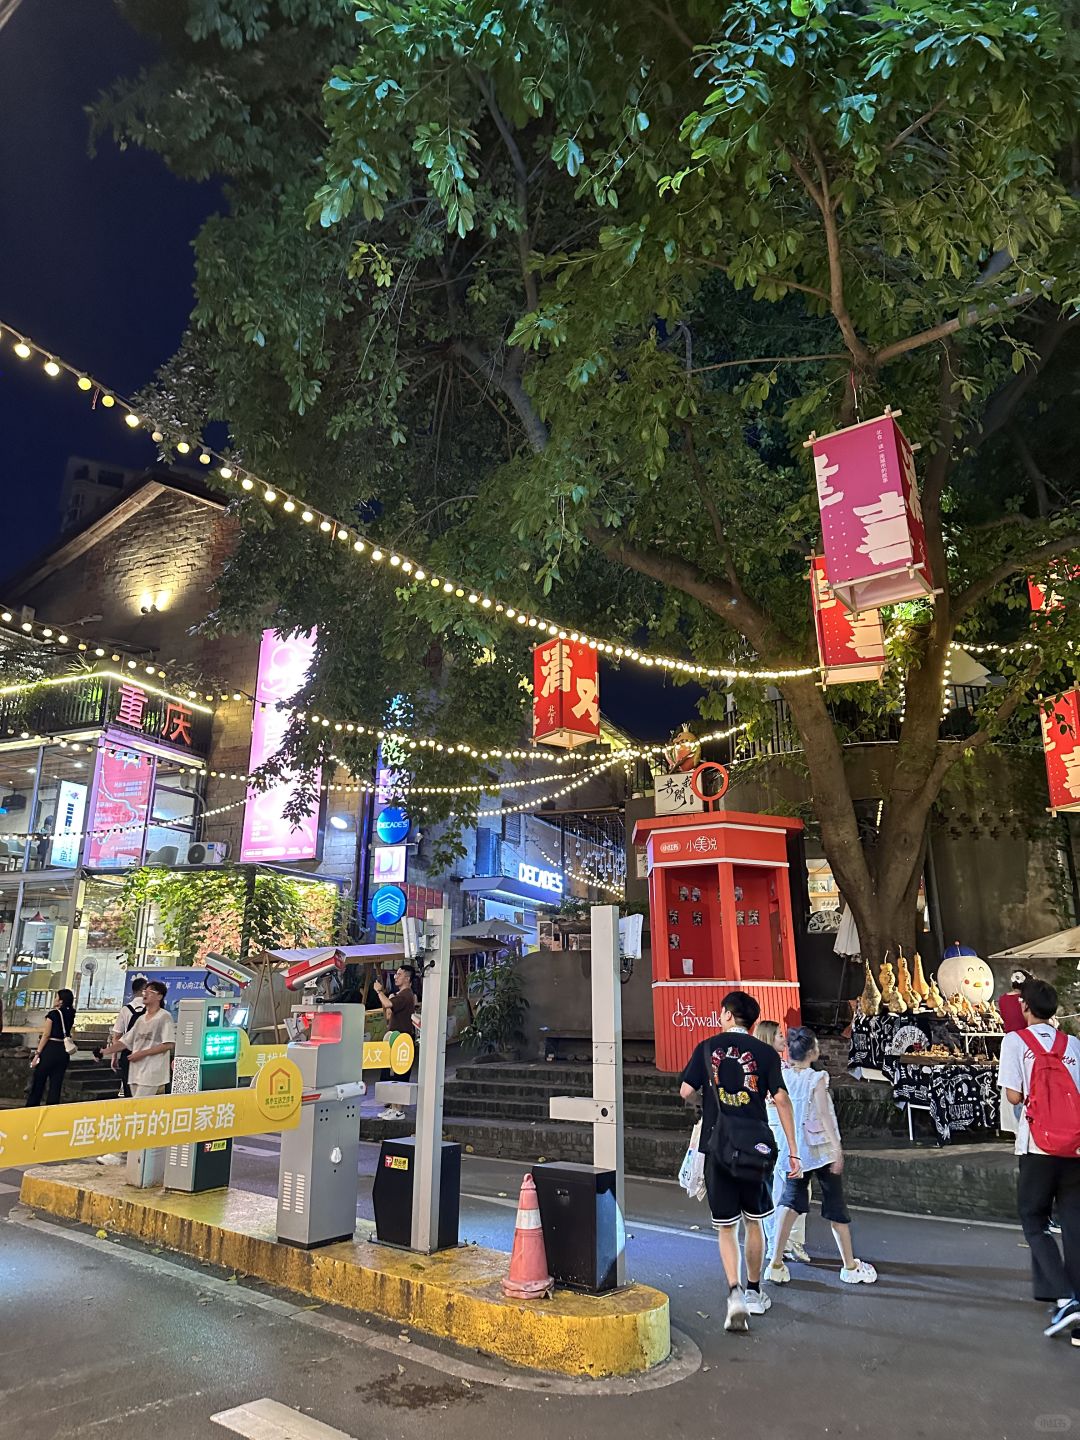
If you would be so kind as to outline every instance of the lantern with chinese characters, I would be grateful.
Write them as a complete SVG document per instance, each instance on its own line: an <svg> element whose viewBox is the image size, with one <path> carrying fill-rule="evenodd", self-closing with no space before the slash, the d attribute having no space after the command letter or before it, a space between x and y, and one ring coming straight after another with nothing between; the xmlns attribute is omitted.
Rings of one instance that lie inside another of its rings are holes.
<svg viewBox="0 0 1080 1440"><path fill-rule="evenodd" d="M1064 608L1065 601L1062 595L1054 588L1059 579L1074 580L1080 578L1080 566L1054 564L1050 565L1048 573L1044 579L1038 579L1034 576L1029 576L1027 580L1031 610L1034 614L1044 610L1055 610Z"/></svg>
<svg viewBox="0 0 1080 1440"><path fill-rule="evenodd" d="M912 449L889 411L877 418L806 442L812 447L827 571L832 590L850 611L859 612L933 594Z"/></svg>
<svg viewBox="0 0 1080 1440"><path fill-rule="evenodd" d="M1080 691L1074 690L1061 696L1050 711L1041 711L1042 737L1048 783L1051 812L1080 810Z"/></svg>
<svg viewBox="0 0 1080 1440"><path fill-rule="evenodd" d="M879 613L875 609L852 614L841 605L829 584L824 556L812 556L810 573L812 606L824 685L880 680L887 666L883 631Z"/></svg>
<svg viewBox="0 0 1080 1440"><path fill-rule="evenodd" d="M534 651L533 737L536 742L569 749L600 738L600 718L598 684L598 662L596 650L582 642L554 639L536 647Z"/></svg>

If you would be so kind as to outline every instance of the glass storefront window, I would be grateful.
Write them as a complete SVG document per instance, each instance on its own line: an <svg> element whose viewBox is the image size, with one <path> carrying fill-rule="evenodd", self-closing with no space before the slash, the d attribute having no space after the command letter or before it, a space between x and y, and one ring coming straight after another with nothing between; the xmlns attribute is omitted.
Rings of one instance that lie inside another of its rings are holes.
<svg viewBox="0 0 1080 1440"><path fill-rule="evenodd" d="M199 777L182 771L181 765L159 758L157 762L149 824L146 833L146 864L184 865L188 847L196 840L199 805L198 787Z"/></svg>
<svg viewBox="0 0 1080 1440"><path fill-rule="evenodd" d="M32 831L34 820L34 800L39 753L37 746L5 752L0 758L0 872L22 871L28 846L28 832Z"/></svg>
<svg viewBox="0 0 1080 1440"><path fill-rule="evenodd" d="M92 758L66 747L53 746L44 748L31 828L33 832L27 862L27 870L60 868L74 870L79 862L86 819L93 764Z"/></svg>
<svg viewBox="0 0 1080 1440"><path fill-rule="evenodd" d="M4 907L4 935L8 942L6 959L4 1003L6 1022L13 1028L38 1024L51 1003L54 992L66 983L65 970L72 913L72 882L49 885L27 881L22 887L21 901L17 890L6 890L1 901Z"/></svg>

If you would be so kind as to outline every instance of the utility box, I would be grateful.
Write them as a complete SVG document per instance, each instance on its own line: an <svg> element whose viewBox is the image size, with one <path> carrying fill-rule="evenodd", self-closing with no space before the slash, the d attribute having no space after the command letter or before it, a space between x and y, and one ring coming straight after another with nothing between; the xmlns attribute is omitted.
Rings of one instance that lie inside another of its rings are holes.
<svg viewBox="0 0 1080 1440"><path fill-rule="evenodd" d="M582 1164L556 1162L534 1165L532 1173L536 1185L548 1266L556 1284L596 1295L616 1288L618 1257L622 1248L624 1225L617 1202L616 1171Z"/></svg>
<svg viewBox="0 0 1080 1440"><path fill-rule="evenodd" d="M372 1193L377 1239L380 1243L411 1249L411 1224L416 1153L414 1136L382 1142ZM461 1147L459 1143L441 1142L440 1208L437 1249L455 1248L459 1243L459 1222Z"/></svg>
<svg viewBox="0 0 1080 1440"><path fill-rule="evenodd" d="M287 1055L300 1069L305 1097L298 1128L282 1133L277 1216L277 1239L305 1249L352 1238L355 1230L359 1149L359 1098L363 1091L362 1076L365 1010L361 1005L300 1007L312 1019L309 1039L288 1044Z"/></svg>
<svg viewBox="0 0 1080 1440"><path fill-rule="evenodd" d="M239 1029L227 1022L232 1005L220 998L211 997L204 999L182 999L177 1008L175 1055L173 1066L172 1093L176 1095L236 1089L240 1043ZM164 1188L192 1193L228 1187L231 1175L232 1140L214 1139L198 1143L168 1147L165 1158Z"/></svg>

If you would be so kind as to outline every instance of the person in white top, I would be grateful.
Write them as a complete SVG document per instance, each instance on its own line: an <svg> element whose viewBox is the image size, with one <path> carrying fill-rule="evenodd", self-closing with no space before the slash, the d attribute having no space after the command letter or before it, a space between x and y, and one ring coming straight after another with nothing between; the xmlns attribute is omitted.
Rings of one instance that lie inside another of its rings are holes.
<svg viewBox="0 0 1080 1440"><path fill-rule="evenodd" d="M1053 1021L1058 1005L1057 991L1045 981L1029 978L1021 988L1020 1001L1026 1028L1005 1035L1001 1049L999 1079L1006 1101L1014 1107L1017 1121L1015 1151L1019 1158L1017 1198L1019 1216L1031 1256L1034 1297L1054 1304L1047 1336L1073 1332L1073 1344L1080 1344L1080 1155L1069 1156L1040 1149L1033 1139L1029 1109L1032 1098L1035 1045L1049 1053L1060 1033ZM1068 1035L1061 1054L1062 1069L1080 1092L1080 1040ZM1050 1228L1055 1208L1062 1235L1064 1259ZM1075 1106L1063 1106L1059 1124L1067 1124L1066 1108L1075 1117Z"/></svg>
<svg viewBox="0 0 1080 1440"><path fill-rule="evenodd" d="M773 1205L779 1207L787 1177L788 1163L788 1145L774 1104L769 1099L767 1103L768 1119L777 1148L777 1161L773 1172L772 1187ZM794 1224L786 1250L780 1258L809 1263L811 1258L805 1247L806 1215L799 1215ZM777 1021L760 1020L754 1029L754 1036L772 1046L783 1058L786 1054L786 1033ZM763 1222L766 1240L766 1256L771 1260L775 1254L775 1242L778 1222L775 1212Z"/></svg>
<svg viewBox="0 0 1080 1440"><path fill-rule="evenodd" d="M149 980L143 992L144 1012L130 1029L104 1050L103 1054L118 1053L121 1048L129 1050L129 1083L134 1099L161 1093L167 1088L171 1077L171 1057L175 1040L175 1026L172 1017L163 1005L168 991L164 982Z"/></svg>
<svg viewBox="0 0 1080 1440"><path fill-rule="evenodd" d="M810 1181L813 1177L822 1191L822 1217L829 1221L842 1261L840 1278L845 1284L871 1284L877 1281L877 1269L854 1255L849 1214L845 1201L841 1176L844 1164L841 1138L829 1089L828 1073L810 1068L820 1054L815 1034L803 1026L787 1030L788 1065L783 1074L794 1111L796 1139L802 1160L803 1174L785 1181L773 1256L765 1275L773 1283L786 1284L792 1278L783 1258L797 1215L805 1215L809 1207Z"/></svg>

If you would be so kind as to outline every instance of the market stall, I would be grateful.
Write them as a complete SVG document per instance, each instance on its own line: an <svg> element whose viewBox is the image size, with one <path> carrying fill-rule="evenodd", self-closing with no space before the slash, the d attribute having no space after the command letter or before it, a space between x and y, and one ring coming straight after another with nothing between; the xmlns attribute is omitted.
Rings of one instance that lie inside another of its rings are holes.
<svg viewBox="0 0 1080 1440"><path fill-rule="evenodd" d="M920 1109L929 1115L940 1144L949 1143L958 1133L977 1128L997 1130L1001 1119L997 1059L1003 1033L1000 1015L992 1002L993 978L988 966L976 956L955 946L957 953L946 957L933 981L926 981L918 955L911 969L902 955L896 969L886 960L875 979L867 964L865 988L856 1005L850 1033L848 1069L858 1079L880 1078L889 1082L896 1105L907 1112L909 1139L914 1139L912 1112Z"/></svg>

